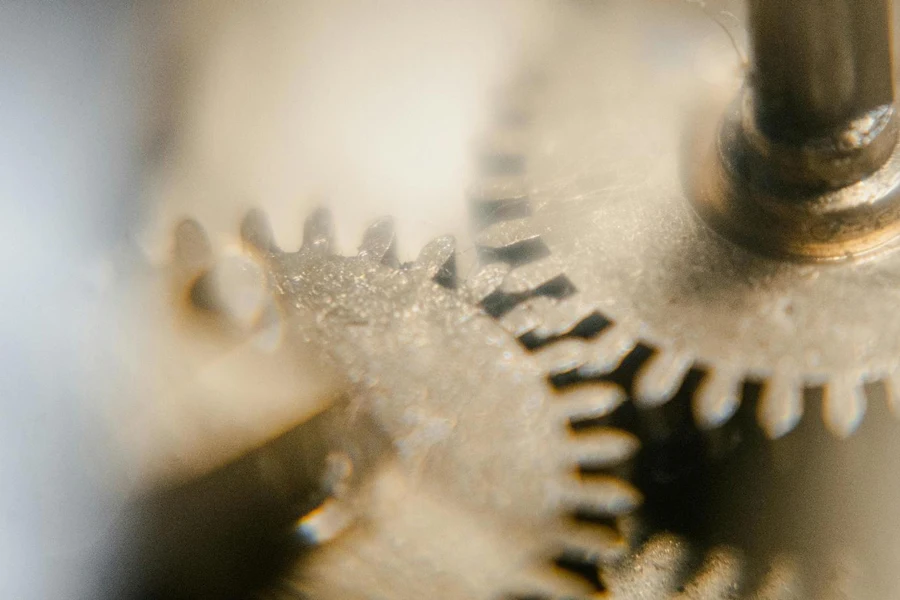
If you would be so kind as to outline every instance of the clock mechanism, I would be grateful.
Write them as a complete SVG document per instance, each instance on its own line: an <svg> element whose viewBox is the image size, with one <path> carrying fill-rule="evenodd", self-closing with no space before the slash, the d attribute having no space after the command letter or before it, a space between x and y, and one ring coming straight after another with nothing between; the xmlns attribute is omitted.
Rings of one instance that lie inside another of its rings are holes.
<svg viewBox="0 0 900 600"><path fill-rule="evenodd" d="M892 10L884 0L748 0L740 17L688 3L651 1L565 2L555 8L555 38L523 64L497 96L493 119L477 143L478 174L465 199L473 230L476 263L462 273L452 237L436 238L410 263L400 262L392 221L382 218L367 229L356 257L337 254L330 215L322 209L308 215L299 251L282 251L261 211L252 211L235 230L243 261L231 279L222 260L188 261L178 282L196 319L227 326L289 361L292 339L311 345L343 382L336 404L298 427L277 458L284 486L313 492L292 500L274 529L294 537L293 555L252 593L261 598L632 599L679 600L893 598L900 592L899 476L893 464L900 442L896 412L900 390L900 254L900 156L892 55ZM180 226L177 248L208 247L201 227ZM744 55L733 31L746 31L750 50ZM320 466L294 472L300 454ZM258 310L241 311L249 296Z"/></svg>

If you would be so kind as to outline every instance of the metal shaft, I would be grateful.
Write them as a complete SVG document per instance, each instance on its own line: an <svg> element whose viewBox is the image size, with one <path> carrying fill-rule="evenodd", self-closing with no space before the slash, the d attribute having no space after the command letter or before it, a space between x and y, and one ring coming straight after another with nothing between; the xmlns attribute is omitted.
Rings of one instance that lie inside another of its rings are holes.
<svg viewBox="0 0 900 600"><path fill-rule="evenodd" d="M815 260L844 260L890 247L900 239L900 116L895 106L892 61L891 0L748 0L752 61L751 77L736 101L725 113L713 151L713 166L696 195L699 210L713 227L740 244L764 253Z"/></svg>
<svg viewBox="0 0 900 600"><path fill-rule="evenodd" d="M890 0L749 0L749 17L753 49L753 82L757 128L773 141L800 142L827 136L868 112L892 103L894 99L891 63Z"/></svg>

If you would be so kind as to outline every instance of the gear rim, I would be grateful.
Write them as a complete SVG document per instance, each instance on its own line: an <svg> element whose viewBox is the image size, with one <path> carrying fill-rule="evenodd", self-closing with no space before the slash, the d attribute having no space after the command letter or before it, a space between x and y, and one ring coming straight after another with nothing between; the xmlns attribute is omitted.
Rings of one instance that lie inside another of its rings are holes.
<svg viewBox="0 0 900 600"><path fill-rule="evenodd" d="M609 31L617 26L639 38L652 28L620 16L606 30L591 21L590 11L581 7L584 18L552 65L543 69L543 81L509 102L528 115L523 126L497 128L486 137L481 179L469 195L476 221L483 228L476 242L486 263L528 247L539 249L527 265L511 263L511 274L496 287L500 293L520 296L525 288L534 292L555 278L567 277L572 292L563 301L570 305L563 310L542 299L519 302L501 316L513 334L547 342L571 336L572 314L603 319L608 324L593 347L600 360L572 351L572 359L597 372L613 370L630 351L643 344L654 351L635 381L637 402L654 407L671 398L691 368L707 373L694 401L697 421L708 429L718 427L736 412L745 382L763 382L765 389L759 408L759 422L773 438L792 431L802 415L805 389L825 388L825 423L839 436L851 435L862 419L868 399L863 385L881 381L892 391L899 389L900 349L890 327L891 281L900 268L896 254L847 266L775 262L746 251L722 239L699 220L683 190L683 172L694 167L671 160L682 154L685 129L698 139L715 130L719 108L689 119L670 106L697 101L691 89L720 90L717 107L724 107L738 87L737 80L712 85L690 76L666 97L641 87L663 75L649 67L641 67L626 50L619 66L598 66L590 58L607 53L624 35ZM674 21L708 43L716 27L682 12L660 10L652 19ZM642 123L639 134L627 128L628 123ZM613 41L585 43L591 35ZM650 165L645 173L634 172L639 164ZM726 46L721 38L711 45Z"/></svg>
<svg viewBox="0 0 900 600"><path fill-rule="evenodd" d="M406 339L390 333L393 321L423 319L438 329L451 327L454 338L472 341L471 328L492 333L483 341L484 352L501 352L501 371L528 360L514 354L518 346L471 302L479 276L466 283L457 279L453 239L445 237L426 245L415 262L401 265L396 255L391 219L381 219L367 229L356 257L339 256L334 252L333 229L328 211L318 210L306 220L303 245L296 253L280 251L262 212L250 211L240 226L242 243L267 275L281 314L280 336L305 335L291 326L293 310L313 318L299 321L319 332L341 362L343 352L351 355L343 365L357 385L359 394L378 404L373 413L380 416L400 455L409 454L400 462L407 477L413 463L429 460L415 447L416 441L399 433L408 415L388 407L392 399L372 392L390 372L402 372L395 363L385 362L384 368L367 373L364 362L351 357L357 349L385 334L379 345L395 346L394 337L415 348L416 332ZM636 439L608 424L610 416L622 405L625 396L615 385L596 383L560 395L547 386L545 374L535 365L507 373L514 388L525 376L535 383L522 389L542 390L542 403L527 409L526 396L509 407L514 410L526 409L520 437L548 457L529 465L529 458L512 472L529 473L535 481L530 500L537 508L522 509L522 500L511 503L520 507L512 511L503 498L480 499L479 519L492 512L541 521L544 530L530 548L546 558L534 561L509 584L527 595L538 589L566 592L584 586L569 573L573 566L598 564L620 554L623 548L616 524L639 503L639 495L619 478L636 448ZM188 252L186 274L177 280L191 288L215 289L207 284L211 267L193 265ZM208 248L209 243L190 239L200 228L189 222L178 229L191 235L176 246ZM396 402L426 413L436 402L401 396ZM504 395L495 393L493 412L500 420L517 423L496 400ZM471 438L477 432L460 420L444 431L445 435L459 429ZM197 307L212 313L235 303L207 301ZM457 478L479 480L471 475L474 454L469 450L469 470L456 468ZM272 327L272 306L261 312L259 327ZM557 485L574 477L576 494L572 496ZM451 467L438 469L452 480L455 463L450 458ZM334 543L352 548L352 531L347 542L340 535ZM530 454L520 445L506 457ZM472 345L454 341L453 348L472 350ZM372 332L355 339L350 331L367 330ZM497 488L504 497L513 492ZM526 497L525 487L514 487Z"/></svg>
<svg viewBox="0 0 900 600"><path fill-rule="evenodd" d="M570 209L564 203L552 204L541 187L528 179L534 173L528 149L559 149L559 142L528 145L529 132L539 115L548 77L545 72L538 83L529 75L523 84L511 86L516 92L528 87L527 93L505 99L519 119L499 119L503 123L486 136L481 176L470 192L471 211L476 229L481 231L478 243L482 262L495 265L495 284L484 296L485 306L515 338L537 355L553 355L552 364L568 364L571 369L557 374L562 379L614 378L636 358L642 364L632 386L636 402L649 412L663 409L693 379L702 378L693 399L694 419L714 437L733 425L738 413L755 412L754 419L770 439L783 436L801 425L809 429L823 422L836 437L848 437L862 422L867 403L873 403L873 414L863 423L868 426L894 422L889 412L896 412L896 359L893 355L841 373L811 372L788 368L751 370L714 359L703 360L636 319L620 319L602 302L584 292L584 274L571 270L573 251L568 260L559 258L559 246L583 251L574 240L580 231L553 231L554 223L589 221L603 210L572 210L555 221L546 219L548 207ZM707 229L688 202L682 202L680 216L693 227L700 227L712 245L723 244L729 252L742 252ZM576 169L569 173L554 173L556 180L544 173L547 188L570 186L579 177ZM596 121L581 119L577 126L587 132L602 130ZM659 598L681 598L680 589L670 589ZM818 395L806 412L819 414L802 419L806 402ZM755 397L746 393L748 385L762 391ZM840 446L859 441L857 435L849 442L832 441ZM600 190L602 178L597 177L591 183ZM807 265L789 267L816 272ZM871 271L874 260L860 264ZM583 162L598 165L595 155ZM561 61L565 71L573 61ZM732 99L727 94L719 106ZM860 437L870 439L869 431Z"/></svg>

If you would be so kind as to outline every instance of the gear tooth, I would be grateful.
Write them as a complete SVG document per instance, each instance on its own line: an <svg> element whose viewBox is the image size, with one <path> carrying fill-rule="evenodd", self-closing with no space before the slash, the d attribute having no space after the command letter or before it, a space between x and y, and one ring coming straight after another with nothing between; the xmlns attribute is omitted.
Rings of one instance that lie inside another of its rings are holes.
<svg viewBox="0 0 900 600"><path fill-rule="evenodd" d="M669 401L679 389L692 365L692 361L688 355L677 350L667 348L658 350L640 369L636 376L635 383L635 399L638 404L647 407L657 407Z"/></svg>
<svg viewBox="0 0 900 600"><path fill-rule="evenodd" d="M437 238L431 241L422 248L415 262L416 268L423 270L428 278L447 288L455 288L457 282L456 259L456 239L450 235Z"/></svg>
<svg viewBox="0 0 900 600"><path fill-rule="evenodd" d="M471 277L466 281L466 286L470 300L473 304L480 305L499 288L503 280L510 270L510 265L503 263L492 263L480 269Z"/></svg>
<svg viewBox="0 0 900 600"><path fill-rule="evenodd" d="M649 541L642 545L631 559L611 569L604 574L603 581L615 597L620 588L627 590L639 585L647 598L671 598L671 590L678 588L682 582L684 570L690 558L689 551L684 542L670 534L660 534L652 537ZM635 579L641 579L640 584Z"/></svg>
<svg viewBox="0 0 900 600"><path fill-rule="evenodd" d="M190 291L191 301L196 307L216 313L233 324L245 329L251 327L262 313L269 297L266 288L266 279L263 271L256 262L244 256L233 256L222 260L196 280Z"/></svg>
<svg viewBox="0 0 900 600"><path fill-rule="evenodd" d="M529 219L516 219L496 223L484 229L476 238L476 244L480 249L496 251L505 249L541 237L533 229Z"/></svg>
<svg viewBox="0 0 900 600"><path fill-rule="evenodd" d="M387 217L382 217L370 225L365 231L362 242L359 247L359 257L378 263L396 267L400 265L396 255L396 238L393 218Z"/></svg>
<svg viewBox="0 0 900 600"><path fill-rule="evenodd" d="M304 224L303 239L303 246L307 248L316 250L323 253L332 253L334 246L334 231L333 220L331 212L324 208L318 208L311 213L307 218Z"/></svg>
<svg viewBox="0 0 900 600"><path fill-rule="evenodd" d="M741 381L735 373L729 370L712 369L708 372L700 384L694 395L693 406L694 417L700 427L706 429L713 429L720 426L726 422L734 415L740 403Z"/></svg>
<svg viewBox="0 0 900 600"><path fill-rule="evenodd" d="M790 432L795 428L803 414L803 391L799 381L783 376L776 375L767 382L762 391L760 401L757 407L757 419L770 439L776 439Z"/></svg>
<svg viewBox="0 0 900 600"><path fill-rule="evenodd" d="M852 375L845 375L834 379L827 384L824 391L823 408L823 414L826 425L831 432L841 438L849 437L859 426L866 410L867 400L861 381Z"/></svg>
<svg viewBox="0 0 900 600"><path fill-rule="evenodd" d="M552 298L545 296L538 296L516 305L501 317L500 324L504 329L517 338L522 336L538 327L542 320L542 315L549 311L555 302Z"/></svg>
<svg viewBox="0 0 900 600"><path fill-rule="evenodd" d="M574 423L598 419L608 416L625 402L626 395L620 386L609 382L586 382L586 383L567 389L560 399L554 405L554 409L558 412L560 419L570 423Z"/></svg>
<svg viewBox="0 0 900 600"><path fill-rule="evenodd" d="M737 552L729 548L716 548L704 558L702 570L684 587L684 592L676 596L674 600L689 600L697 598L732 598L740 587L742 583L743 562Z"/></svg>
<svg viewBox="0 0 900 600"><path fill-rule="evenodd" d="M751 597L754 600L794 600L807 597L805 593L798 566L793 560L781 556L776 559L762 578L762 582Z"/></svg>
<svg viewBox="0 0 900 600"><path fill-rule="evenodd" d="M269 219L265 212L255 207L247 212L241 222L240 229L241 238L244 243L263 253L276 252L278 249L274 240L274 236Z"/></svg>
<svg viewBox="0 0 900 600"><path fill-rule="evenodd" d="M517 581L512 584L507 594L503 596L503 600L589 600L591 589L588 582L572 573L556 566L552 566L533 570L519 576Z"/></svg>
<svg viewBox="0 0 900 600"><path fill-rule="evenodd" d="M642 504L643 500L642 496L638 490L621 479L609 476L590 475L575 480L564 486L562 502L567 511L583 514L591 518L603 518L616 517L632 512Z"/></svg>
<svg viewBox="0 0 900 600"><path fill-rule="evenodd" d="M508 332L515 337L519 337L535 328L541 320L538 312L552 304L553 300L547 297L535 297L519 303L515 304L510 308L505 311L499 319L500 325Z"/></svg>
<svg viewBox="0 0 900 600"><path fill-rule="evenodd" d="M526 294L541 287L541 285L562 275L562 270L556 257L549 256L519 267L511 271L504 280L501 289L505 294Z"/></svg>
<svg viewBox="0 0 900 600"><path fill-rule="evenodd" d="M589 352L590 359L580 370L581 374L589 377L607 375L616 369L627 355L636 347L637 343L629 331L621 326L611 325L602 331L599 338L591 343Z"/></svg>
<svg viewBox="0 0 900 600"><path fill-rule="evenodd" d="M601 427L580 431L572 435L571 439L567 445L568 455L566 459L576 464L582 469L593 472L614 467L622 464L634 457L640 447L640 443L636 436L619 429L608 427Z"/></svg>
<svg viewBox="0 0 900 600"><path fill-rule="evenodd" d="M557 545L561 548L561 552L574 552L598 564L611 563L622 558L628 552L628 543L614 526L577 520L571 520L564 524L561 528Z"/></svg>
<svg viewBox="0 0 900 600"><path fill-rule="evenodd" d="M540 325L529 333L536 343L540 343L578 331L579 337L590 338L609 326L609 320L604 317L576 295L556 302L543 313Z"/></svg>
<svg viewBox="0 0 900 600"><path fill-rule="evenodd" d="M541 370L551 375L572 371L582 366L587 360L588 343L581 339L575 338L566 338L547 345L539 346L535 354L535 359Z"/></svg>
<svg viewBox="0 0 900 600"><path fill-rule="evenodd" d="M188 270L202 270L209 267L212 262L212 248L205 229L194 219L188 218L181 221L176 227L174 233L174 242L173 259L180 268Z"/></svg>

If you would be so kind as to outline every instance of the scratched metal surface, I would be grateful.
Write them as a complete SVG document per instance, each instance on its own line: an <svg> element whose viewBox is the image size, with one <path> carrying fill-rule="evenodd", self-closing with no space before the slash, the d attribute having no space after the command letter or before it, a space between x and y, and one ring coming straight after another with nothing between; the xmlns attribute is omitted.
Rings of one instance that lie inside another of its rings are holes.
<svg viewBox="0 0 900 600"><path fill-rule="evenodd" d="M743 76L740 59L726 33L702 11L650 4L650 8L612 11L586 10L560 54L549 59L547 81L530 101L534 122L523 132L500 134L499 146L525 155L527 166L521 174L509 175L508 185L526 190L534 215L519 220L499 223L482 233L481 244L492 247L539 235L550 251L543 271L564 271L578 290L581 305L594 306L615 323L616 335L660 347L662 359L685 366L693 362L708 367L710 378L697 402L699 419L719 424L737 408L739 383L746 377L771 381L778 397L765 425L775 432L788 431L802 410L800 396L805 385L827 385L826 418L833 430L844 435L858 424L866 408L862 382L881 380L894 389L900 351L900 321L894 317L900 255L892 253L850 265L811 265L765 259L722 240L694 215L689 190L708 155L697 148L707 148L723 106L735 94ZM597 56L615 56L616 60L598 61Z"/></svg>

